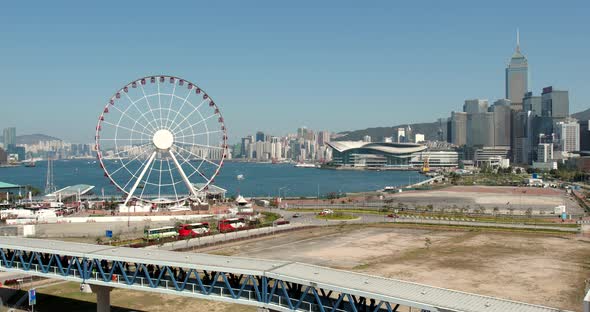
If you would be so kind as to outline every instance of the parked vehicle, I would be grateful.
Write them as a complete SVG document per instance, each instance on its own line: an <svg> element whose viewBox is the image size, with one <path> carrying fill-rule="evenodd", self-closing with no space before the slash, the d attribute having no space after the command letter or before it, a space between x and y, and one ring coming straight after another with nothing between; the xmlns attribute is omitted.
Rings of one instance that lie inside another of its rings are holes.
<svg viewBox="0 0 590 312"><path fill-rule="evenodd" d="M170 227L166 227L151 229L147 229L144 231L144 235L147 240L159 239L171 237L177 237L178 233L175 227L169 226Z"/></svg>
<svg viewBox="0 0 590 312"><path fill-rule="evenodd" d="M296 213L291 216L294 218L298 218L302 216L300 213Z"/></svg>
<svg viewBox="0 0 590 312"><path fill-rule="evenodd" d="M323 210L318 214L323 216L326 215L330 215L334 213L333 210L329 209L325 209Z"/></svg>
<svg viewBox="0 0 590 312"><path fill-rule="evenodd" d="M181 224L178 229L178 232L179 238L195 237L205 235L209 235L210 231L209 223L205 222L201 223L183 224Z"/></svg>
<svg viewBox="0 0 590 312"><path fill-rule="evenodd" d="M229 219L224 219L219 221L217 227L220 233L236 231L247 229L247 224L244 218L231 218Z"/></svg>

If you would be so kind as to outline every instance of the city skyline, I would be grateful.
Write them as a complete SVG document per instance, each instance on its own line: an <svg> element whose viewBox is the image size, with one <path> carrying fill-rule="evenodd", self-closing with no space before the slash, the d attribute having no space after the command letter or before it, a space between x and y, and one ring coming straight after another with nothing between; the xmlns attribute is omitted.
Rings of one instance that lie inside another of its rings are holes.
<svg viewBox="0 0 590 312"><path fill-rule="evenodd" d="M465 99L476 98L500 99L504 97L504 81L502 71L514 51L517 27L521 34L520 47L531 65L528 90L538 95L540 88L551 85L570 91L571 113L587 109L590 97L582 92L589 79L582 74L590 69L590 64L582 56L590 53L590 47L582 40L590 27L580 18L590 11L586 3L566 3L552 11L554 24L539 23L544 10L541 2L518 3L516 10L504 10L506 3L496 3L482 10L466 2L453 5L431 4L425 12L422 5L381 3L372 7L330 6L315 7L309 3L293 5L289 9L265 3L259 8L246 7L242 4L219 6L212 4L184 12L175 7L160 10L136 8L127 3L114 12L103 2L89 17L86 9L74 6L48 7L43 3L25 8L13 3L0 13L6 41L0 43L6 53L0 64L6 71L0 81L6 88L0 97L0 128L17 126L20 134L43 133L76 143L92 142L94 127L102 106L115 90L132 79L155 73L175 73L193 79L215 98L226 118L231 142L237 142L242 136L261 130L279 135L301 126L335 132L418 122L431 122L453 110L458 111ZM515 21L499 25L484 21L499 15ZM195 40L187 40L191 28L200 29ZM126 16L134 10L142 11L144 17ZM161 13L164 18L152 24L147 23ZM63 17L59 24L47 16ZM276 26L275 32L263 32L270 26ZM145 43L157 38L155 46ZM191 19L193 13L201 18ZM29 92L32 85L37 92Z"/></svg>

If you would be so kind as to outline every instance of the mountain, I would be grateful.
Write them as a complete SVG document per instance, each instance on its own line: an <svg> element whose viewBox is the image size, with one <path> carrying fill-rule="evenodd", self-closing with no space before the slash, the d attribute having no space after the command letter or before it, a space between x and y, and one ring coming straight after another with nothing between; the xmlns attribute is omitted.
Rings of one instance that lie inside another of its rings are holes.
<svg viewBox="0 0 590 312"><path fill-rule="evenodd" d="M384 137L390 137L396 133L396 129L401 127L406 128L408 124L397 125L398 126L369 128L360 130L341 132L338 137L333 140L339 141L357 141L362 140L364 136L369 135L374 142L382 141ZM429 123L419 123L409 124L412 129L413 134L417 133L424 134L426 140L436 140L438 136L439 124L438 122L433 122Z"/></svg>
<svg viewBox="0 0 590 312"><path fill-rule="evenodd" d="M54 137L42 134L33 134L29 135L21 135L16 137L17 144L36 144L42 141L61 141L61 139ZM4 142L3 137L0 137L0 142Z"/></svg>
<svg viewBox="0 0 590 312"><path fill-rule="evenodd" d="M571 115L574 118L578 119L579 121L590 120L590 108L585 110Z"/></svg>

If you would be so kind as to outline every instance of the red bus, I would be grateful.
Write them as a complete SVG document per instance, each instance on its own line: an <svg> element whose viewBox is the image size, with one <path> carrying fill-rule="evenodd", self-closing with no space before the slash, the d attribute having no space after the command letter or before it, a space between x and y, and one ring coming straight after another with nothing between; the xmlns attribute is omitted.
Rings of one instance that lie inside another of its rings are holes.
<svg viewBox="0 0 590 312"><path fill-rule="evenodd" d="M178 230L179 238L194 237L210 234L210 230L209 223L205 222L202 223L182 224L180 225Z"/></svg>
<svg viewBox="0 0 590 312"><path fill-rule="evenodd" d="M244 218L232 218L228 219L224 219L219 221L218 224L218 228L219 232L226 232L237 231L242 230L247 228L247 224Z"/></svg>

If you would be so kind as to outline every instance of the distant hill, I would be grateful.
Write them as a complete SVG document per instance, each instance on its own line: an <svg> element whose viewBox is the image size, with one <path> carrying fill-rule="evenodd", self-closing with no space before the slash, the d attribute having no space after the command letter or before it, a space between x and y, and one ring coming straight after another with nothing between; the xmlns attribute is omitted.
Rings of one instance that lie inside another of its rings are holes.
<svg viewBox="0 0 590 312"><path fill-rule="evenodd" d="M572 117L577 119L581 121L584 120L590 120L590 108L585 110L571 115Z"/></svg>
<svg viewBox="0 0 590 312"><path fill-rule="evenodd" d="M343 132L339 133L340 136L335 139L337 141L355 141L362 140L363 136L369 135L373 141L382 141L384 137L390 137L396 133L395 129L408 126L408 124L396 125L398 126L369 128L367 129ZM438 122L432 122L430 123L419 123L409 124L414 134L419 133L424 134L426 140L436 140L438 135L439 126Z"/></svg>
<svg viewBox="0 0 590 312"><path fill-rule="evenodd" d="M61 139L54 137L42 134L33 134L29 135L21 135L16 137L17 144L36 144L42 141L53 141L57 140L61 141ZM4 143L3 137L0 137L0 141Z"/></svg>

